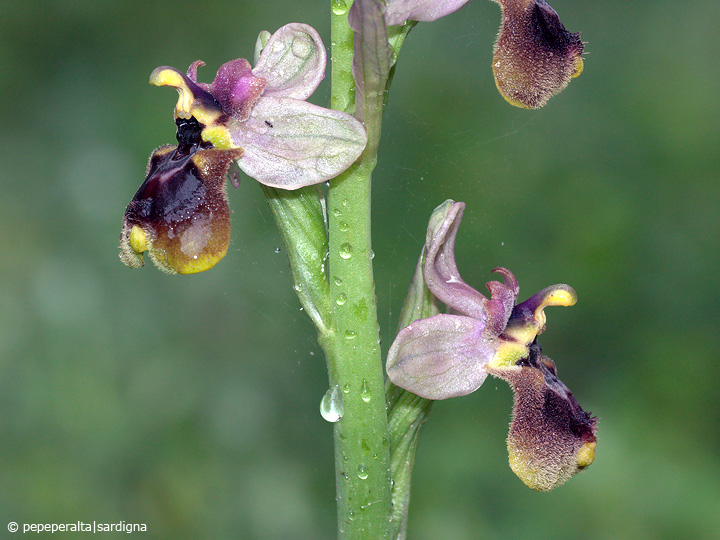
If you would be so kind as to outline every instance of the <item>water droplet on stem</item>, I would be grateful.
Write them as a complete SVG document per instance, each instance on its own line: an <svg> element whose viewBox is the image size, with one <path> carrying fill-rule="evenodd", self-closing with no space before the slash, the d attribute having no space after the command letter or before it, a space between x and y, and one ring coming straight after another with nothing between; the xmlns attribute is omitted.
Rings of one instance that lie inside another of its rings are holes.
<svg viewBox="0 0 720 540"><path fill-rule="evenodd" d="M327 421L333 423L337 422L342 418L344 411L342 396L339 385L335 385L327 391L323 397L320 404L320 411L323 418Z"/></svg>

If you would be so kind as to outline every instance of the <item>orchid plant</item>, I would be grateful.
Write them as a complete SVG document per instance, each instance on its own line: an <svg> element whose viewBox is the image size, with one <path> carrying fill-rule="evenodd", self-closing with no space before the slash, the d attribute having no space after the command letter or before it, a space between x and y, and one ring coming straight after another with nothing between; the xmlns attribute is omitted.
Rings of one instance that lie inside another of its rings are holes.
<svg viewBox="0 0 720 540"><path fill-rule="evenodd" d="M178 144L161 146L150 156L146 178L125 211L120 240L120 259L131 268L143 266L145 253L160 270L176 274L198 273L214 266L227 252L231 231L225 180L236 186L243 173L261 183L285 243L299 300L316 327L328 366L329 388L321 403L321 413L334 427L339 539L406 538L411 474L421 426L434 401L465 395L478 389L489 374L507 381L516 395L507 443L511 468L529 487L541 491L552 489L592 463L596 444L596 423L557 376L555 364L543 354L537 339L546 327L545 307L574 305L576 293L569 285L552 285L518 304L519 284L510 270L496 268L504 280L488 282L489 298L464 282L455 263L454 246L465 204L447 200L431 215L426 238L399 321L399 331L388 352L385 376L379 343L370 236L371 176L377 160L383 112L402 45L413 26L455 13L469 0L354 0L332 0L331 97L329 109L306 102L325 75L327 56L320 35L308 25L293 22L272 33L261 31L256 43L254 65L242 58L222 64L211 84L198 82L199 59L185 72L162 65L150 74L151 85L175 87L179 96L174 111ZM545 0L496 0L502 10L502 22L491 65L499 92L512 106L540 108L583 70L580 35L568 32Z"/></svg>

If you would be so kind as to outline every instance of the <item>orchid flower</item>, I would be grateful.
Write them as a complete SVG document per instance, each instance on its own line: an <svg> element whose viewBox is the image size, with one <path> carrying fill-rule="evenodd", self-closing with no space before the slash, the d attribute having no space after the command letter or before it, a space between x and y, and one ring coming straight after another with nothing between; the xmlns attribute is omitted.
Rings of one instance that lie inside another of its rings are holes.
<svg viewBox="0 0 720 540"><path fill-rule="evenodd" d="M212 84L197 83L197 69L204 64L200 61L193 62L186 74L167 66L156 68L149 77L152 85L176 87L179 95L174 114L177 127L178 147L164 146L155 151L150 159L145 180L126 210L121 236L121 260L130 267L143 266L143 252L148 251L153 262L160 268L171 273L193 273L209 269L226 254L230 236L229 213L224 179L234 161L248 175L269 187L295 189L329 180L348 168L360 155L366 145L366 133L361 123L348 114L310 104L306 101L324 77L326 62L325 48L317 32L308 25L293 23L280 28L275 34L261 33L256 48L256 61L254 69L246 59L234 60L221 66Z"/></svg>
<svg viewBox="0 0 720 540"><path fill-rule="evenodd" d="M557 377L555 364L542 354L536 337L545 330L546 320L544 309L549 306L571 306L577 301L575 291L567 285L555 285L542 290L522 303L517 303L519 288L514 275L503 267L494 269L504 278L504 283L493 281L486 284L491 294L489 299L466 283L459 274L455 261L454 245L465 204L448 200L435 211L429 225L424 250L424 279L429 291L449 308L450 312L415 321L399 332L388 353L387 372L392 383L426 399L437 400L466 395L478 389L489 374L508 381L515 393L513 416L508 441L511 468L529 486L537 490L549 490L593 462L595 444L595 420L580 407L570 391Z"/></svg>

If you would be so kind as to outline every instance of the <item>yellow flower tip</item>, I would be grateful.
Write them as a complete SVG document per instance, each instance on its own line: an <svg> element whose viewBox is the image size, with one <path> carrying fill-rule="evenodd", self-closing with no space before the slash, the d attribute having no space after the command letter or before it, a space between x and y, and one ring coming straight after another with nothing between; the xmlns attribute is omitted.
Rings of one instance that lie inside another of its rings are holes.
<svg viewBox="0 0 720 540"><path fill-rule="evenodd" d="M549 287L538 293L540 301L534 311L534 318L540 328L544 328L546 321L546 316L544 312L545 308L551 306L559 306L568 307L574 305L577 301L577 295L574 289L568 285L561 284Z"/></svg>
<svg viewBox="0 0 720 540"><path fill-rule="evenodd" d="M193 255L188 257L186 254L179 254L170 253L165 250L154 250L149 252L150 258L157 268L166 273L184 275L193 274L203 272L212 268L227 254L227 248L219 252L213 253L202 253ZM197 245L195 248L190 247L188 250L197 249Z"/></svg>
<svg viewBox="0 0 720 540"><path fill-rule="evenodd" d="M133 223L132 227L126 218L123 223L120 239L120 251L119 256L123 264L131 268L138 268L144 265L143 253L151 247L152 241L141 227Z"/></svg>
<svg viewBox="0 0 720 540"><path fill-rule="evenodd" d="M157 86L168 86L176 88L179 96L175 109L175 117L187 119L193 116L192 111L195 101L195 97L187 82L187 77L174 68L162 66L157 68L151 73L150 80L150 84Z"/></svg>
<svg viewBox="0 0 720 540"><path fill-rule="evenodd" d="M177 88L179 88L185 85L183 78L183 74L174 68L166 66L161 66L154 69L151 74L149 80L150 84L157 86L171 86Z"/></svg>
<svg viewBox="0 0 720 540"><path fill-rule="evenodd" d="M129 242L130 246L135 253L141 254L148 250L148 246L147 237L145 233L142 228L138 225L133 225L130 234L129 238Z"/></svg>
<svg viewBox="0 0 720 540"><path fill-rule="evenodd" d="M176 88L178 92L178 100L174 112L176 118L185 119L195 118L203 127L201 134L203 140L212 144L217 148L226 149L234 147L228 128L224 124L227 120L227 116L211 95L196 84L185 74L174 68L165 66L154 69L150 76L150 84L157 86L168 86Z"/></svg>
<svg viewBox="0 0 720 540"><path fill-rule="evenodd" d="M586 442L579 450L576 456L577 464L578 468L581 469L585 468L593 463L595 454L595 449L597 444L595 440L591 442Z"/></svg>
<svg viewBox="0 0 720 540"><path fill-rule="evenodd" d="M578 56L574 60L573 70L570 75L571 78L575 78L579 77L582 73L584 68L584 63L583 58Z"/></svg>

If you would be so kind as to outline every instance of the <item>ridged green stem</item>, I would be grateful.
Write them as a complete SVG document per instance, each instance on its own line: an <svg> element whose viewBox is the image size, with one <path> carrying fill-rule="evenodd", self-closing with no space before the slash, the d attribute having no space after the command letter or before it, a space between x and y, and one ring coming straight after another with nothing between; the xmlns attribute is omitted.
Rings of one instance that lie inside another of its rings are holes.
<svg viewBox="0 0 720 540"><path fill-rule="evenodd" d="M331 388L338 386L342 393L344 414L335 425L335 456L339 539L390 539L391 492L389 446L382 361L379 344L379 336L373 275L370 221L371 201L371 175L377 159L376 144L367 149L355 164L330 183L327 206L329 239L328 261L334 328L332 343L328 343L328 368ZM331 15L332 38L332 79L331 108L352 112L355 85L352 75L353 33L348 24L347 13L335 8ZM364 123L370 137L379 138L381 110Z"/></svg>

